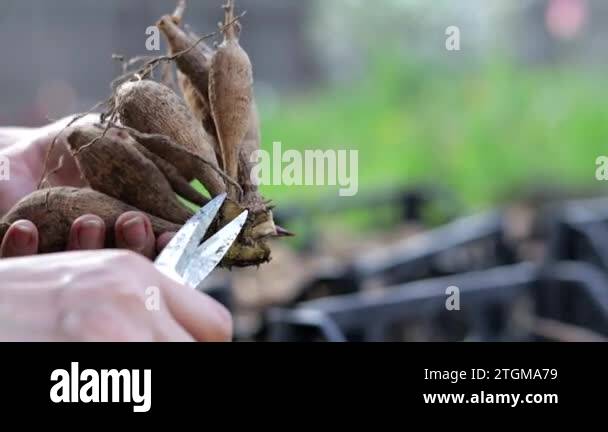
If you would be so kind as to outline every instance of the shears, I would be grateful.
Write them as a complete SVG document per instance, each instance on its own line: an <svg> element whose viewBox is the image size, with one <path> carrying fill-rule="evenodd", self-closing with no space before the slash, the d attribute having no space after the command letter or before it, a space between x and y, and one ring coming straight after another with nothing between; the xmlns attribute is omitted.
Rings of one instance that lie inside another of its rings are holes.
<svg viewBox="0 0 608 432"><path fill-rule="evenodd" d="M214 198L197 212L177 233L157 258L154 263L156 268L169 278L198 290L202 288L203 282L222 260L240 233L247 219L248 214L246 210L211 237L202 242L206 233L226 199L226 193Z"/></svg>

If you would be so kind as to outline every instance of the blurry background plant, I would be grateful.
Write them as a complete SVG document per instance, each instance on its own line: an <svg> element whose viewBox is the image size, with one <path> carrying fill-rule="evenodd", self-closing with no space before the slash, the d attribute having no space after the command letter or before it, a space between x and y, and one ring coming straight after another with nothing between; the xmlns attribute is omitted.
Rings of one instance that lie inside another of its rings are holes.
<svg viewBox="0 0 608 432"><path fill-rule="evenodd" d="M282 141L284 149L353 148L360 150L360 190L424 182L452 189L472 209L495 204L521 185L544 183L594 187L595 157L608 152L607 91L602 81L605 69L608 5L602 0L459 0L374 0L240 0L237 6L248 11L242 41L254 61L263 122L263 146L270 151L273 141ZM119 65L110 59L112 52L130 56L145 54L145 28L174 7L173 0L107 0L4 0L0 5L0 52L4 53L0 77L0 124L32 125L88 108L106 96L110 80L119 73ZM187 21L199 34L212 31L221 15L220 0L190 1ZM264 193L284 204L323 197L337 197L336 187L293 187L267 186ZM445 50L445 28L454 25L461 29L461 52Z"/></svg>

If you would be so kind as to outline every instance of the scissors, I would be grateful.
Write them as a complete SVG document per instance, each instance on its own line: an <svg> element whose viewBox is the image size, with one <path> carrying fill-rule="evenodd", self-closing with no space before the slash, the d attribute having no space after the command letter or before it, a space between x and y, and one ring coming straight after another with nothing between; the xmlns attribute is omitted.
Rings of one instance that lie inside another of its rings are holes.
<svg viewBox="0 0 608 432"><path fill-rule="evenodd" d="M215 218L226 198L226 194L221 194L202 207L177 233L154 262L156 268L168 277L178 282L200 290L203 282L221 261L240 233L247 219L248 212L244 211L232 221L211 237L201 243L208 229Z"/></svg>

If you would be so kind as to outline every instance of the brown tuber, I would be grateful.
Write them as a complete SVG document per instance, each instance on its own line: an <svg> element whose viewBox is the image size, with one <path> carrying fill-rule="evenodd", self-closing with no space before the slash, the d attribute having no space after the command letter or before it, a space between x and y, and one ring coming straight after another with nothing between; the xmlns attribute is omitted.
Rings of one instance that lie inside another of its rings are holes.
<svg viewBox="0 0 608 432"><path fill-rule="evenodd" d="M209 80L209 96L211 111L215 122L219 145L223 158L222 165L230 178L236 179L238 174L239 149L248 129L253 95L253 79L252 66L248 56L239 43L240 24L228 25L234 18L234 0L229 0L225 7L225 18L223 30L224 40L218 47L216 52L211 61Z"/></svg>
<svg viewBox="0 0 608 432"><path fill-rule="evenodd" d="M111 128L104 136L104 128L92 125L73 129L67 137L70 149L84 178L93 189L118 199L134 207L169 221L179 224L184 223L194 214L180 203L165 174L148 158L138 150L136 141L125 132Z"/></svg>
<svg viewBox="0 0 608 432"><path fill-rule="evenodd" d="M147 134L158 134L167 136L170 140L219 169L212 142L213 138L206 133L202 125L195 119L182 100L169 88L159 83L148 80L138 80L122 84L116 91L115 105L122 123L126 126ZM200 179L203 184L213 197L226 191L225 183L219 174L213 169L207 169L199 173L181 173L188 176L188 180Z"/></svg>
<svg viewBox="0 0 608 432"><path fill-rule="evenodd" d="M250 215L241 235L224 260L224 264L240 266L255 265L269 260L270 250L266 242L267 238L282 235L283 231L275 227L271 211L267 207L257 188L250 178L253 165L251 159L253 152L260 149L259 117L253 98L253 80L251 63L247 55L238 42L238 22L234 22L234 3L226 5L223 31L225 39L215 52L203 43L190 50L199 38L185 32L179 27L183 12L183 2L179 13L163 16L157 24L166 38L172 54L183 52L176 60L178 71L178 79L184 98L191 110L209 133L217 138L215 150L220 167L225 170L229 177L239 183L239 191L227 184L230 198L220 213L220 227L230 221L246 208Z"/></svg>
<svg viewBox="0 0 608 432"><path fill-rule="evenodd" d="M88 188L81 189L68 187L59 187L40 190L34 192L17 203L0 221L0 241L4 236L11 224L19 220L24 219L31 221L36 225L39 231L39 253L46 253L59 252L65 250L72 223L79 217L86 214L94 214L100 217L105 223L107 227L113 227L119 216L125 212L139 210L114 198ZM166 232L174 232L179 230L180 226L149 214L154 232L157 236ZM107 229L106 246L111 247L115 246L114 229Z"/></svg>
<svg viewBox="0 0 608 432"><path fill-rule="evenodd" d="M192 49L188 49L195 44L198 39L184 32L179 26L180 17L166 15L161 18L157 24L158 28L163 32L169 46L169 52L173 55L184 52L175 59L178 71L178 83L187 104L194 116L201 122L208 133L216 138L215 125L212 118L209 103L209 79L210 61L213 51L202 40ZM222 159L220 155L220 164Z"/></svg>

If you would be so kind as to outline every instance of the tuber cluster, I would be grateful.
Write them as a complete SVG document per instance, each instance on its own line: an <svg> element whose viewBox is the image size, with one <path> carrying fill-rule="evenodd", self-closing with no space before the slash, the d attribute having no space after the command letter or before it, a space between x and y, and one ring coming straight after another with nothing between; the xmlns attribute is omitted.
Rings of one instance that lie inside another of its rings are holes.
<svg viewBox="0 0 608 432"><path fill-rule="evenodd" d="M28 219L37 225L40 232L40 253L61 251L65 247L72 222L83 214L91 213L99 216L111 227L121 213L131 210L139 210L149 214L155 233L176 231L194 214L187 202L197 206L204 205L209 199L192 187L191 182L198 179L211 197L227 192L228 197L215 223L215 232L231 221L245 209L250 210L248 220L241 234L222 262L226 267L259 265L270 260L269 238L291 234L275 225L271 209L250 177L252 167L251 156L260 146L259 117L253 94L253 77L251 60L239 43L241 25L235 13L234 0L229 0L224 7L224 23L219 25L223 41L214 49L197 36L181 27L186 1L180 0L175 14L163 16L157 23L169 46L169 55L148 60L138 71L124 74L113 86L113 94L106 104L109 109L101 115L99 124L73 127L67 133L69 148L88 187L80 189L61 187L42 188L21 200L0 222L0 239L4 236L10 224L19 219ZM170 87L153 79L154 66L163 61L175 61L182 98ZM108 230L107 244L113 246L112 230Z"/></svg>

